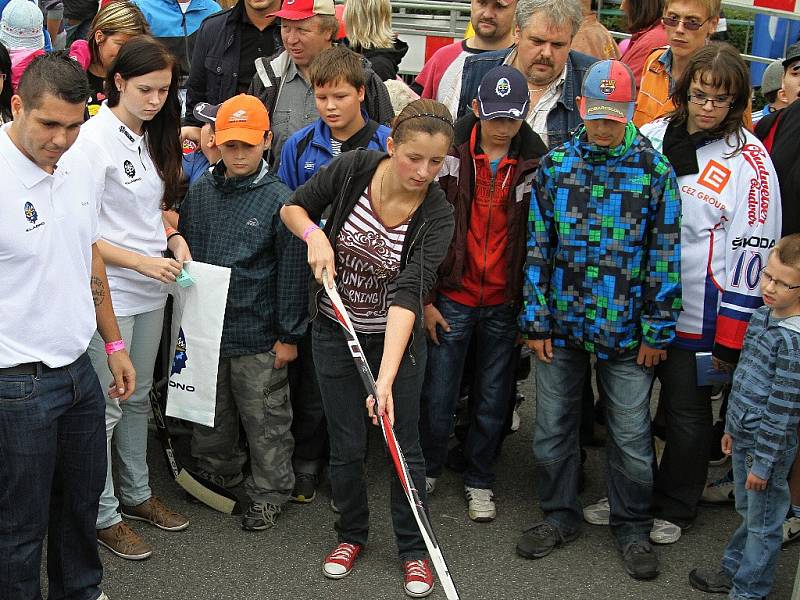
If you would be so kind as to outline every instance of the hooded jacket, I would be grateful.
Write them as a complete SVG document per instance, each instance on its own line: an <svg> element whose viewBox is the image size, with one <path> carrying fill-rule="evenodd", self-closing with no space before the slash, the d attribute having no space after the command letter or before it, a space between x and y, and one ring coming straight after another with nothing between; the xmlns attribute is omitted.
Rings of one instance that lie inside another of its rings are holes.
<svg viewBox="0 0 800 600"><path fill-rule="evenodd" d="M484 215L475 215L474 207L476 180L476 160L473 150L473 144L477 145L477 129L480 122L473 112L456 121L454 142L438 180L449 202L454 206L455 230L447 255L439 270L439 276L435 290L444 293L463 289L465 272L471 260L467 253L477 244L484 246L490 243L488 235L479 237L469 234L475 218L483 219ZM547 147L524 121L518 133L511 142L508 157L512 162L506 171L501 163L494 180L493 188L504 187L506 227L503 236L506 241L501 260L494 264L504 264L505 273L494 274L505 280L505 302L519 309L522 305L523 266L525 261L527 240L527 222L530 206L532 185L541 156L547 153ZM491 253L484 248L479 257L471 257L485 268L492 269L488 259ZM510 181L504 183L504 173L512 174ZM489 229L491 218L490 214L485 229Z"/></svg>
<svg viewBox="0 0 800 600"><path fill-rule="evenodd" d="M378 48L364 49L358 46L351 46L351 49L365 57L370 63L374 71L382 81L393 79L397 77L399 70L399 66L409 48L407 43L399 39L395 39L393 46L388 48Z"/></svg>
<svg viewBox="0 0 800 600"><path fill-rule="evenodd" d="M220 351L223 358L256 354L269 351L277 340L295 345L306 331L306 281L308 270L303 243L289 232L280 219L279 209L290 193L286 186L268 172L264 160L259 171L246 177L225 178L225 163L221 161L210 171L205 173L189 190L181 206L179 226L181 233L191 248L194 260L231 268L231 274Z"/></svg>
<svg viewBox="0 0 800 600"><path fill-rule="evenodd" d="M525 289L525 308L522 315L522 329L531 340L552 338L554 346L579 348L603 359L634 353L643 341L652 348L664 349L673 341L681 302L680 197L674 171L667 161L630 122L622 145L604 149L588 142L583 127L565 144L549 152L541 161L535 184L536 199L531 202Z"/></svg>
<svg viewBox="0 0 800 600"><path fill-rule="evenodd" d="M435 283L437 270L447 251L453 232L453 209L437 183L433 182L428 188L426 196L412 218L406 233L401 256L401 269L396 282L397 288L392 305L404 307L416 314L415 329L419 334L422 326L423 298L429 294ZM330 206L330 214L325 223L324 230L333 248L335 256L338 236L343 225L372 178L378 165L389 154L372 150L358 149L337 157L322 169L304 185L300 186L285 204L303 207L313 222L318 222ZM323 287L311 277L309 310L312 319L317 316L317 298Z"/></svg>
<svg viewBox="0 0 800 600"><path fill-rule="evenodd" d="M271 121L276 102L282 82L282 78L288 67L289 53L284 50L268 58L261 58L256 61L256 74L247 93L257 97L264 103L269 112ZM366 75L365 98L362 105L371 119L381 124L388 125L394 117L394 113L389 95L383 82L374 72L368 60L363 60Z"/></svg>

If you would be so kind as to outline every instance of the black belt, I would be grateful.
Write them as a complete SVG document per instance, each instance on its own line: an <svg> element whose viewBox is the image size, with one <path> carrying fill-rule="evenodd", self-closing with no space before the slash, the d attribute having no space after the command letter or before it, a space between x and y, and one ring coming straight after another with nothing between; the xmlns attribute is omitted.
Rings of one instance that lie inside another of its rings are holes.
<svg viewBox="0 0 800 600"><path fill-rule="evenodd" d="M45 372L57 370L57 368L50 367L41 362L33 362L29 363L23 363L12 367L4 368L0 368L0 377L4 376L37 375L38 372Z"/></svg>

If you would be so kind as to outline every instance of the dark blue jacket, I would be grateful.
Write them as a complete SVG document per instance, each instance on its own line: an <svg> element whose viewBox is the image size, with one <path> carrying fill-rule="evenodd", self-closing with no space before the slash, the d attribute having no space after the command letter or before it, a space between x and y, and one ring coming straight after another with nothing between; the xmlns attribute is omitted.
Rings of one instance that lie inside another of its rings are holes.
<svg viewBox="0 0 800 600"><path fill-rule="evenodd" d="M550 112L547 119L547 140L550 149L557 147L569 139L571 135L582 123L575 97L580 95L583 78L587 70L598 59L575 51L570 51L566 66L566 77L561 96L556 105ZM479 84L484 75L491 69L502 64L513 48L467 56L464 64L460 97L457 119L471 110L472 100L476 97Z"/></svg>
<svg viewBox="0 0 800 600"><path fill-rule="evenodd" d="M231 8L212 15L204 20L197 31L187 86L186 115L184 120L187 125L203 125L193 115L194 106L200 101L212 104L218 104L236 95L241 51L241 26L244 0L240 0ZM276 49L283 49L278 20L271 26Z"/></svg>
<svg viewBox="0 0 800 600"><path fill-rule="evenodd" d="M321 118L294 133L285 143L282 150L278 178L286 184L291 190L295 190L307 181L322 167L330 162L333 158L330 129ZM343 144L341 151L345 152L357 148L386 151L386 141L391 131L388 127L371 121L363 108L361 113L366 125Z"/></svg>

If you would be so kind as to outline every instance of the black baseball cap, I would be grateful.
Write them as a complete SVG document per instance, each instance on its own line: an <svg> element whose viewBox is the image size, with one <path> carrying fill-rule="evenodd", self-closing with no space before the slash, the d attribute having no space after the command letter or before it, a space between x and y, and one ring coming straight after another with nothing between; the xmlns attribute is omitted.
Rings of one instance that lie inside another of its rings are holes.
<svg viewBox="0 0 800 600"><path fill-rule="evenodd" d="M220 104L215 105L204 102L198 102L193 109L193 115L199 120L205 123L215 124L216 120L216 117Z"/></svg>
<svg viewBox="0 0 800 600"><path fill-rule="evenodd" d="M502 65L493 68L485 74L480 83L478 90L477 97L480 119L487 120L498 118L510 118L516 120L524 120L527 115L529 107L529 95L527 81L520 71L513 67L506 65Z"/></svg>

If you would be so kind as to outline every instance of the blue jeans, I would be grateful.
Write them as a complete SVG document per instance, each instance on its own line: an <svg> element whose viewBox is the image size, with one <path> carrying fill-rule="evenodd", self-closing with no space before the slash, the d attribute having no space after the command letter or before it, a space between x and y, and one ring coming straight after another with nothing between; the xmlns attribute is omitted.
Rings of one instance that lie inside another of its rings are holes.
<svg viewBox="0 0 800 600"><path fill-rule="evenodd" d="M475 363L474 386L471 391L473 406L468 433L463 445L463 452L466 462L464 485L475 488L490 489L494 483L493 461L504 433L513 375L512 360L518 329L515 310L506 305L483 307L471 307L458 303L440 294L436 306L450 326L450 331L437 330L439 345L429 344L428 361L422 395L421 441L426 464L426 472L429 477L440 477L447 456L448 444L466 356L473 335L477 336Z"/></svg>
<svg viewBox="0 0 800 600"><path fill-rule="evenodd" d="M736 501L736 509L742 518L742 523L734 533L724 552L721 564L724 571L732 578L733 584L729 597L735 600L753 599L766 597L770 592L773 584L775 570L782 542L782 526L790 504L790 494L787 479L797 451L797 444L783 452L775 463L765 491L745 490L745 484L754 455L755 439L750 435L739 436L735 434L732 458Z"/></svg>
<svg viewBox="0 0 800 600"><path fill-rule="evenodd" d="M636 353L623 357L597 361L597 373L607 397L606 421L609 436L606 445L606 464L611 530L618 542L623 544L636 540L647 540L653 523L651 508L653 481L652 466L653 454L650 436L649 400L654 370L636 365ZM539 361L536 365L536 417L533 448L536 461L536 484L544 519L566 532L574 532L580 527L582 516L578 495L578 486L580 463L579 438L581 397L590 354L581 350L553 347L553 361L549 364Z"/></svg>
<svg viewBox="0 0 800 600"><path fill-rule="evenodd" d="M329 476L333 501L340 513L335 524L339 542L366 544L369 526L369 513L364 465L367 449L366 391L351 356L340 325L320 314L312 324L313 352L330 442ZM395 415L394 432L405 457L413 481L422 502L426 501L424 461L419 442L419 402L425 365L425 343L418 343L414 348L415 364L411 361L408 351L404 353L392 389ZM389 460L387 467L392 469L390 494L391 514L400 557L404 560L422 559L427 555L426 547L402 487ZM358 334L364 353L373 373L377 376L384 345L384 334Z"/></svg>
<svg viewBox="0 0 800 600"><path fill-rule="evenodd" d="M104 396L88 357L83 354L77 361L61 369L45 370L40 367L36 375L0 376L0 597L4 600L41 600L40 570L44 537L48 537L47 564L50 600L93 600L99 597L102 568L98 553L95 528L99 497L104 485L106 468L104 412L105 406Z"/></svg>

